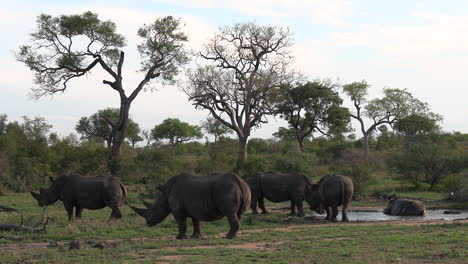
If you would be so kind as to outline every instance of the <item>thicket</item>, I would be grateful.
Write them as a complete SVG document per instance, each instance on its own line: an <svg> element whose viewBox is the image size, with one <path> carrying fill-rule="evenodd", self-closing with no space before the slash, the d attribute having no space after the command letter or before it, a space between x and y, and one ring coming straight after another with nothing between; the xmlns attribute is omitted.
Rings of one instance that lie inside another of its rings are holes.
<svg viewBox="0 0 468 264"><path fill-rule="evenodd" d="M370 139L369 143L372 151L367 154L362 150L362 140L355 140L351 137L347 138L333 139L322 137L305 141L303 152L295 140L263 139L251 138L248 145L249 159L239 168L237 163L238 143L236 139L221 137L215 142L185 142L174 146L160 142L134 148L131 143L124 144L122 151L122 181L126 184L145 184L149 193L153 193L155 184L164 182L171 176L184 172L200 175L205 175L216 172L227 172L239 169L238 173L244 178L256 173L271 171L289 173L302 173L308 176L315 182L328 173L334 173L350 176L354 182L357 195L396 191L387 186L384 182L398 182L400 186L406 186L413 190L432 190L444 192L454 199L468 199L468 134L454 133L435 133L411 138L392 132L384 131ZM80 139L75 135L60 137L51 130L51 126L43 118L37 117L32 119L25 116L21 122L3 122L0 126L0 193L8 190L22 192L48 185L48 176L56 176L66 173L75 173L91 176L108 174L106 163L109 149L104 142L93 139Z"/></svg>

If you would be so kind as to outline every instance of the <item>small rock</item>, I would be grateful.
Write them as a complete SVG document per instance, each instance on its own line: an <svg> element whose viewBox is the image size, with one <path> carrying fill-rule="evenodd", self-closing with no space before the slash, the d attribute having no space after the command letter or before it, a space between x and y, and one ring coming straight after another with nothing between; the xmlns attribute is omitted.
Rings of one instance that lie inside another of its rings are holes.
<svg viewBox="0 0 468 264"><path fill-rule="evenodd" d="M443 214L461 214L461 212L452 210L446 210L448 211L444 211Z"/></svg>
<svg viewBox="0 0 468 264"><path fill-rule="evenodd" d="M80 241L71 241L69 244L69 250L79 250L81 249L81 245Z"/></svg>
<svg viewBox="0 0 468 264"><path fill-rule="evenodd" d="M119 246L119 243L117 242L112 242L102 241L104 242L99 242L93 246L91 246L97 248L101 249L110 248L115 248Z"/></svg>
<svg viewBox="0 0 468 264"><path fill-rule="evenodd" d="M59 242L50 242L47 246L47 248L57 248L59 246L58 243Z"/></svg>

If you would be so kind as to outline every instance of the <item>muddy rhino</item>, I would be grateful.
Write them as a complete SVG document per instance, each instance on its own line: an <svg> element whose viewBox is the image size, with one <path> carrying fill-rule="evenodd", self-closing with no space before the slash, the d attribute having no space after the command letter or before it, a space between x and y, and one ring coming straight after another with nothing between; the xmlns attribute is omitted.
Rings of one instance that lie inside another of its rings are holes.
<svg viewBox="0 0 468 264"><path fill-rule="evenodd" d="M416 200L400 199L394 199L396 200L391 200L388 205L387 208L384 209L383 213L385 214L399 216L424 216L428 213L427 212L425 205L421 203L422 202Z"/></svg>
<svg viewBox="0 0 468 264"><path fill-rule="evenodd" d="M270 173L260 173L246 180L251 189L252 199L250 207L253 214L258 214L257 207L257 202L263 214L267 214L268 212L265 207L264 202L264 198L273 202L282 202L290 200L291 202L291 215L295 215L295 206L298 210L298 216L304 216L303 205L303 201L305 198L307 190L311 188L311 182L305 175L299 174L285 174L268 172Z"/></svg>
<svg viewBox="0 0 468 264"><path fill-rule="evenodd" d="M83 209L88 209L92 210L101 209L107 206L112 209L110 219L120 219L122 214L119 208L126 201L127 191L125 187L118 178L109 176L89 177L85 177L78 175L63 175L54 180L51 176L50 179L52 183L50 188L46 189L41 188L39 193L31 192L32 196L36 199L41 207L50 205L54 203L58 200L62 200L68 215L68 221L72 220L74 207L76 211L75 214L76 218L80 218L82 214Z"/></svg>
<svg viewBox="0 0 468 264"><path fill-rule="evenodd" d="M338 207L342 205L342 221L349 221L347 214L347 211L352 198L354 189L352 180L346 176L334 175L327 175L320 180L317 184L313 184L310 192L307 193L306 199L310 206L310 209L321 213L324 208L327 213L326 219L335 222L338 212Z"/></svg>
<svg viewBox="0 0 468 264"><path fill-rule="evenodd" d="M235 238L236 234L239 229L242 216L247 207L250 203L251 197L250 191L248 186L240 177L233 173L226 174L213 174L206 176L195 176L188 174L180 174L172 177L163 185L158 185L157 188L160 192L160 196L156 202L145 209L141 209L128 204L136 213L145 218L148 226L153 226L161 222L171 213L178 224L178 232L177 239L183 239L187 238L186 233L187 226L186 219L191 217L193 224L193 231L192 238L202 238L200 221L211 221L218 220L226 216L230 225L230 229L227 234L226 238L230 239Z"/></svg>

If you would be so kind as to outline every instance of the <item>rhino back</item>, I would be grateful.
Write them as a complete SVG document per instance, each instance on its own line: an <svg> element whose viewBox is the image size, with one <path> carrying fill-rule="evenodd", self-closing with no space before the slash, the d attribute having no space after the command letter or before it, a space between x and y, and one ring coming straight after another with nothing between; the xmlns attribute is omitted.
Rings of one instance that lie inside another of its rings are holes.
<svg viewBox="0 0 468 264"><path fill-rule="evenodd" d="M353 184L351 179L345 176L337 175L328 175L319 180L319 197L321 202L326 205L331 206L340 206L351 201L354 189Z"/></svg>
<svg viewBox="0 0 468 264"><path fill-rule="evenodd" d="M206 221L212 221L222 218L228 211L237 212L244 201L244 195L239 185L238 176L229 174L212 174L214 175L202 176L182 175L174 176L168 184L168 200L169 206L173 212L180 212L194 218ZM244 181L244 188L248 188Z"/></svg>
<svg viewBox="0 0 468 264"><path fill-rule="evenodd" d="M304 175L293 174L269 173L265 173L258 176L260 177L259 182L260 182L262 195L269 200L275 202L281 202L291 200L293 196L298 196L304 198L306 189L308 183L310 183Z"/></svg>
<svg viewBox="0 0 468 264"><path fill-rule="evenodd" d="M424 205L420 202L419 201L404 199L399 199L391 202L388 207L385 211L386 213L391 215L406 216L421 216L426 215L426 209Z"/></svg>
<svg viewBox="0 0 468 264"><path fill-rule="evenodd" d="M84 177L73 174L64 186L62 193L62 199L65 201L69 201L75 203L84 208L94 210L103 208L110 205L119 206L122 204L122 197L124 197L124 191L121 187L120 181L114 177L106 177L102 176L96 177Z"/></svg>

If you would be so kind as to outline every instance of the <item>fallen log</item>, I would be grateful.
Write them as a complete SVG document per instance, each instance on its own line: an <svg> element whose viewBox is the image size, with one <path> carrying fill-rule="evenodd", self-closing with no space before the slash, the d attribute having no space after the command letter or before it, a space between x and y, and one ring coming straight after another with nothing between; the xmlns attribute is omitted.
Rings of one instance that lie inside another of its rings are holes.
<svg viewBox="0 0 468 264"><path fill-rule="evenodd" d="M10 230L19 231L23 231L36 233L37 232L45 232L46 230L46 225L48 224L49 218L48 216L47 219L44 224L43 222L41 228L37 227L36 228L32 227L24 226L24 218L22 214L21 218L21 222L19 225L13 224L0 224L0 230L5 231L12 231Z"/></svg>
<svg viewBox="0 0 468 264"><path fill-rule="evenodd" d="M17 209L6 206L0 205L0 213L3 212L15 212L19 211Z"/></svg>

